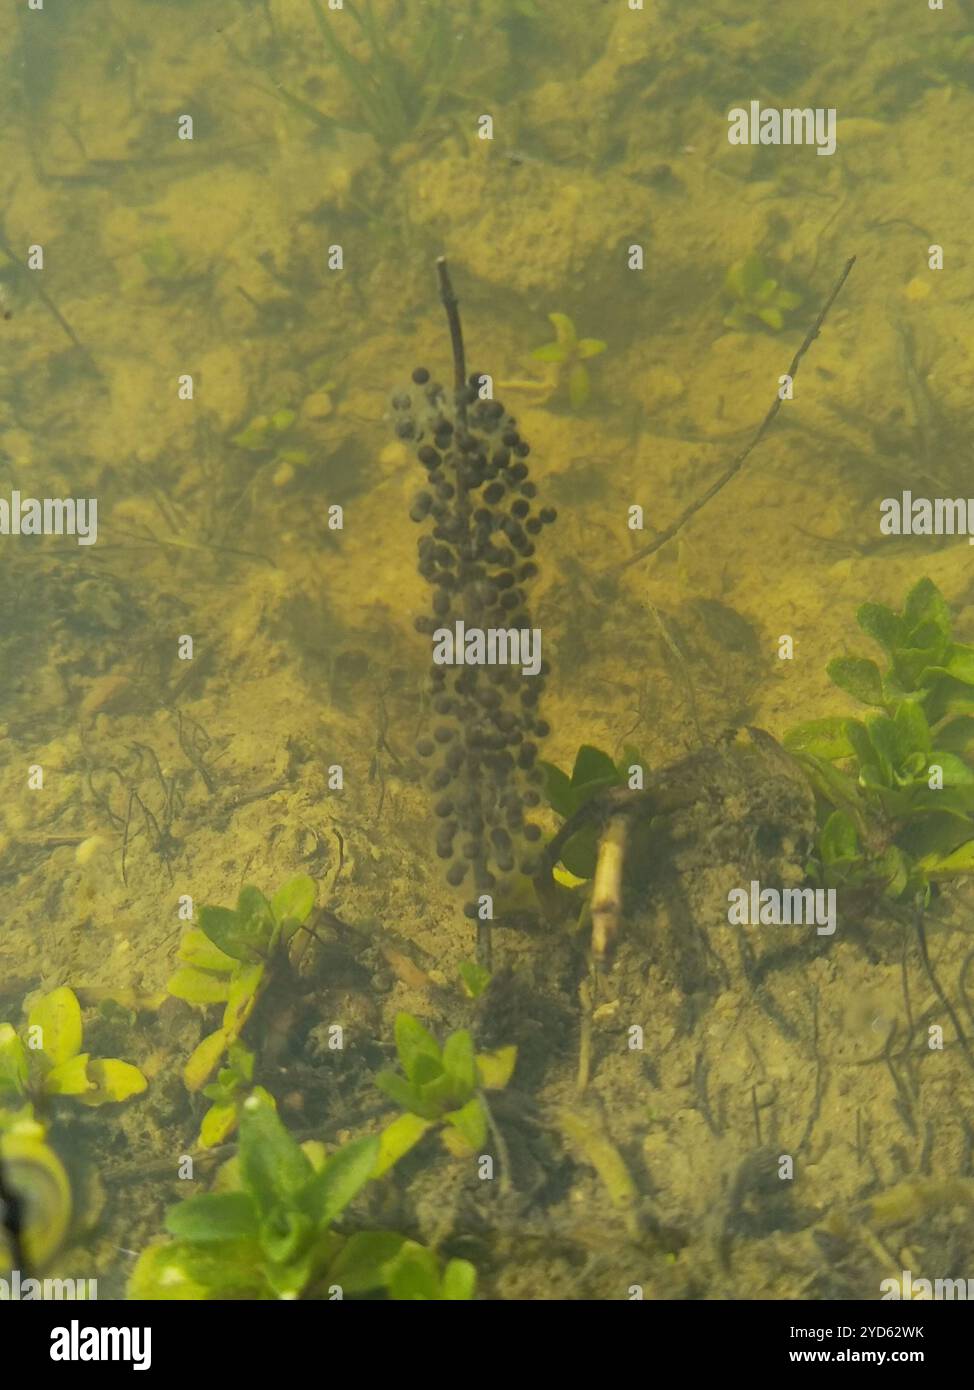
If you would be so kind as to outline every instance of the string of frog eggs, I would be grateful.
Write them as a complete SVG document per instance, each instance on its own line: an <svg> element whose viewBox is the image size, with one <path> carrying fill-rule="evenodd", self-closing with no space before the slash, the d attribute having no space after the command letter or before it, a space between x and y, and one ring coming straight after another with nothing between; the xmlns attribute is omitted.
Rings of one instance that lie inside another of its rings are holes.
<svg viewBox="0 0 974 1390"><path fill-rule="evenodd" d="M524 815L540 805L544 775L537 765L538 745L550 728L537 711L549 665L541 660L536 674L519 674L513 664L444 664L434 659L429 675L433 710L442 720L416 744L417 755L431 766L426 778L437 820L436 855L449 862L445 877L453 888L470 881L476 894L463 904L464 917L476 922L478 963L490 966L493 895L515 871L534 879L542 903L548 896L551 872L565 843L585 825L599 826L599 846L591 900L591 957L596 970L609 964L622 915L622 884L631 827L636 814L661 804L657 787L635 792L618 788L594 797L562 826L550 844L537 854L542 829ZM507 651L516 650L516 635L531 632L527 590L538 573L534 539L558 515L553 507L532 508L538 493L526 461L531 448L502 404L491 397L488 377L467 374L459 307L444 256L436 261L439 289L450 332L454 371L453 400L423 365L413 371L410 384L392 396L396 435L413 446L427 485L415 495L409 514L413 522L431 524L418 541L418 569L432 589L432 614L415 619L415 628L424 635L510 633ZM739 473L776 418L786 396L780 388L755 434L717 479L654 539L612 568L618 573L661 549ZM791 384L856 262L850 257L786 371Z"/></svg>

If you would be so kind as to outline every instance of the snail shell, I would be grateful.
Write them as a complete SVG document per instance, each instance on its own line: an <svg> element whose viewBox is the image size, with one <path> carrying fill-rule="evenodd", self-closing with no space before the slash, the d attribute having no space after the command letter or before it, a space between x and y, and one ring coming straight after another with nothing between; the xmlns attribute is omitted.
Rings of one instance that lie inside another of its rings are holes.
<svg viewBox="0 0 974 1390"><path fill-rule="evenodd" d="M5 1179L10 1188L19 1195L24 1205L22 1241L24 1257L31 1271L44 1267L62 1246L71 1223L71 1189L65 1169L53 1151L39 1138L14 1132L5 1136L0 1144Z"/></svg>

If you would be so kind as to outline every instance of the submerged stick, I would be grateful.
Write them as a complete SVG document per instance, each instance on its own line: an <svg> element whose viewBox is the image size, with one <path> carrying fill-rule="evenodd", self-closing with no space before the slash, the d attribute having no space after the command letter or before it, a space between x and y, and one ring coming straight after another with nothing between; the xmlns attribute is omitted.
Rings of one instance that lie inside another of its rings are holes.
<svg viewBox="0 0 974 1390"><path fill-rule="evenodd" d="M709 489L687 507L678 519L648 543L614 568L620 572L656 552L676 536L686 523L722 490L743 467L751 453L764 436L776 417L783 402L781 395L776 393L774 402L750 442ZM802 359L818 335L833 304L844 285L857 258L853 256L849 259L818 316L795 354L786 374L793 380L797 375Z"/></svg>
<svg viewBox="0 0 974 1390"><path fill-rule="evenodd" d="M461 424L466 425L466 402L465 398L466 378L465 356L458 304L449 275L446 258L441 256L437 260L436 265L441 299L447 315L453 356L457 417Z"/></svg>
<svg viewBox="0 0 974 1390"><path fill-rule="evenodd" d="M35 278L30 281L31 288L51 314L62 329L72 344L78 351L94 372L98 373L98 368L91 354L81 341L50 296ZM26 274L18 259L4 239L0 238L0 249L14 267L22 274Z"/></svg>

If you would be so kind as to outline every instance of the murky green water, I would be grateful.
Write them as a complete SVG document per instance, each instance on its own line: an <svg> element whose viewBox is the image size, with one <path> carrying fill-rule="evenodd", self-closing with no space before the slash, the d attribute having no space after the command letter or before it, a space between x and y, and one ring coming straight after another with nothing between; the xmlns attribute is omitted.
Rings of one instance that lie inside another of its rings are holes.
<svg viewBox="0 0 974 1390"><path fill-rule="evenodd" d="M974 31L971 8L795 6L520 0L315 0L41 0L19 3L3 37L0 353L0 1153L31 1214L10 1269L97 1282L99 1297L468 1296L502 1299L873 1299L887 1278L974 1278L968 826L974 817L968 749L974 608L967 529L972 367L967 175ZM470 385L456 398L455 293ZM809 915L775 922L774 905L799 888Z"/></svg>

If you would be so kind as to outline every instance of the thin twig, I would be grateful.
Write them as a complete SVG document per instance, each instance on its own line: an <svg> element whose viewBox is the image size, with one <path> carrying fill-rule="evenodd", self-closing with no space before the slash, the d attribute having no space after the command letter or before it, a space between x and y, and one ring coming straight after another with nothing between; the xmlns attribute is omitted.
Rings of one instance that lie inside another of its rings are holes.
<svg viewBox="0 0 974 1390"><path fill-rule="evenodd" d="M677 535L687 522L722 490L743 467L749 456L764 436L776 417L784 399L780 394L776 394L774 402L750 442L709 489L687 507L678 519L646 545L613 568L620 572L659 550ZM857 258L853 256L849 259L818 316L796 353L786 373L794 381L803 357L818 335L826 317L843 286Z"/></svg>
<svg viewBox="0 0 974 1390"><path fill-rule="evenodd" d="M914 921L922 962L930 983L951 1021L965 1057L969 1064L974 1068L974 1053L955 1010L943 989L934 971L929 955L922 907L915 908Z"/></svg>
<svg viewBox="0 0 974 1390"><path fill-rule="evenodd" d="M32 277L29 282L31 287L62 329L73 345L95 373L100 375L94 359L44 288L37 277ZM20 261L6 241L0 238L0 249L21 275L26 275Z"/></svg>
<svg viewBox="0 0 974 1390"><path fill-rule="evenodd" d="M445 257L438 257L436 264L441 299L447 315L453 356L457 419L462 426L466 427L466 376L465 357L458 302L453 289Z"/></svg>

